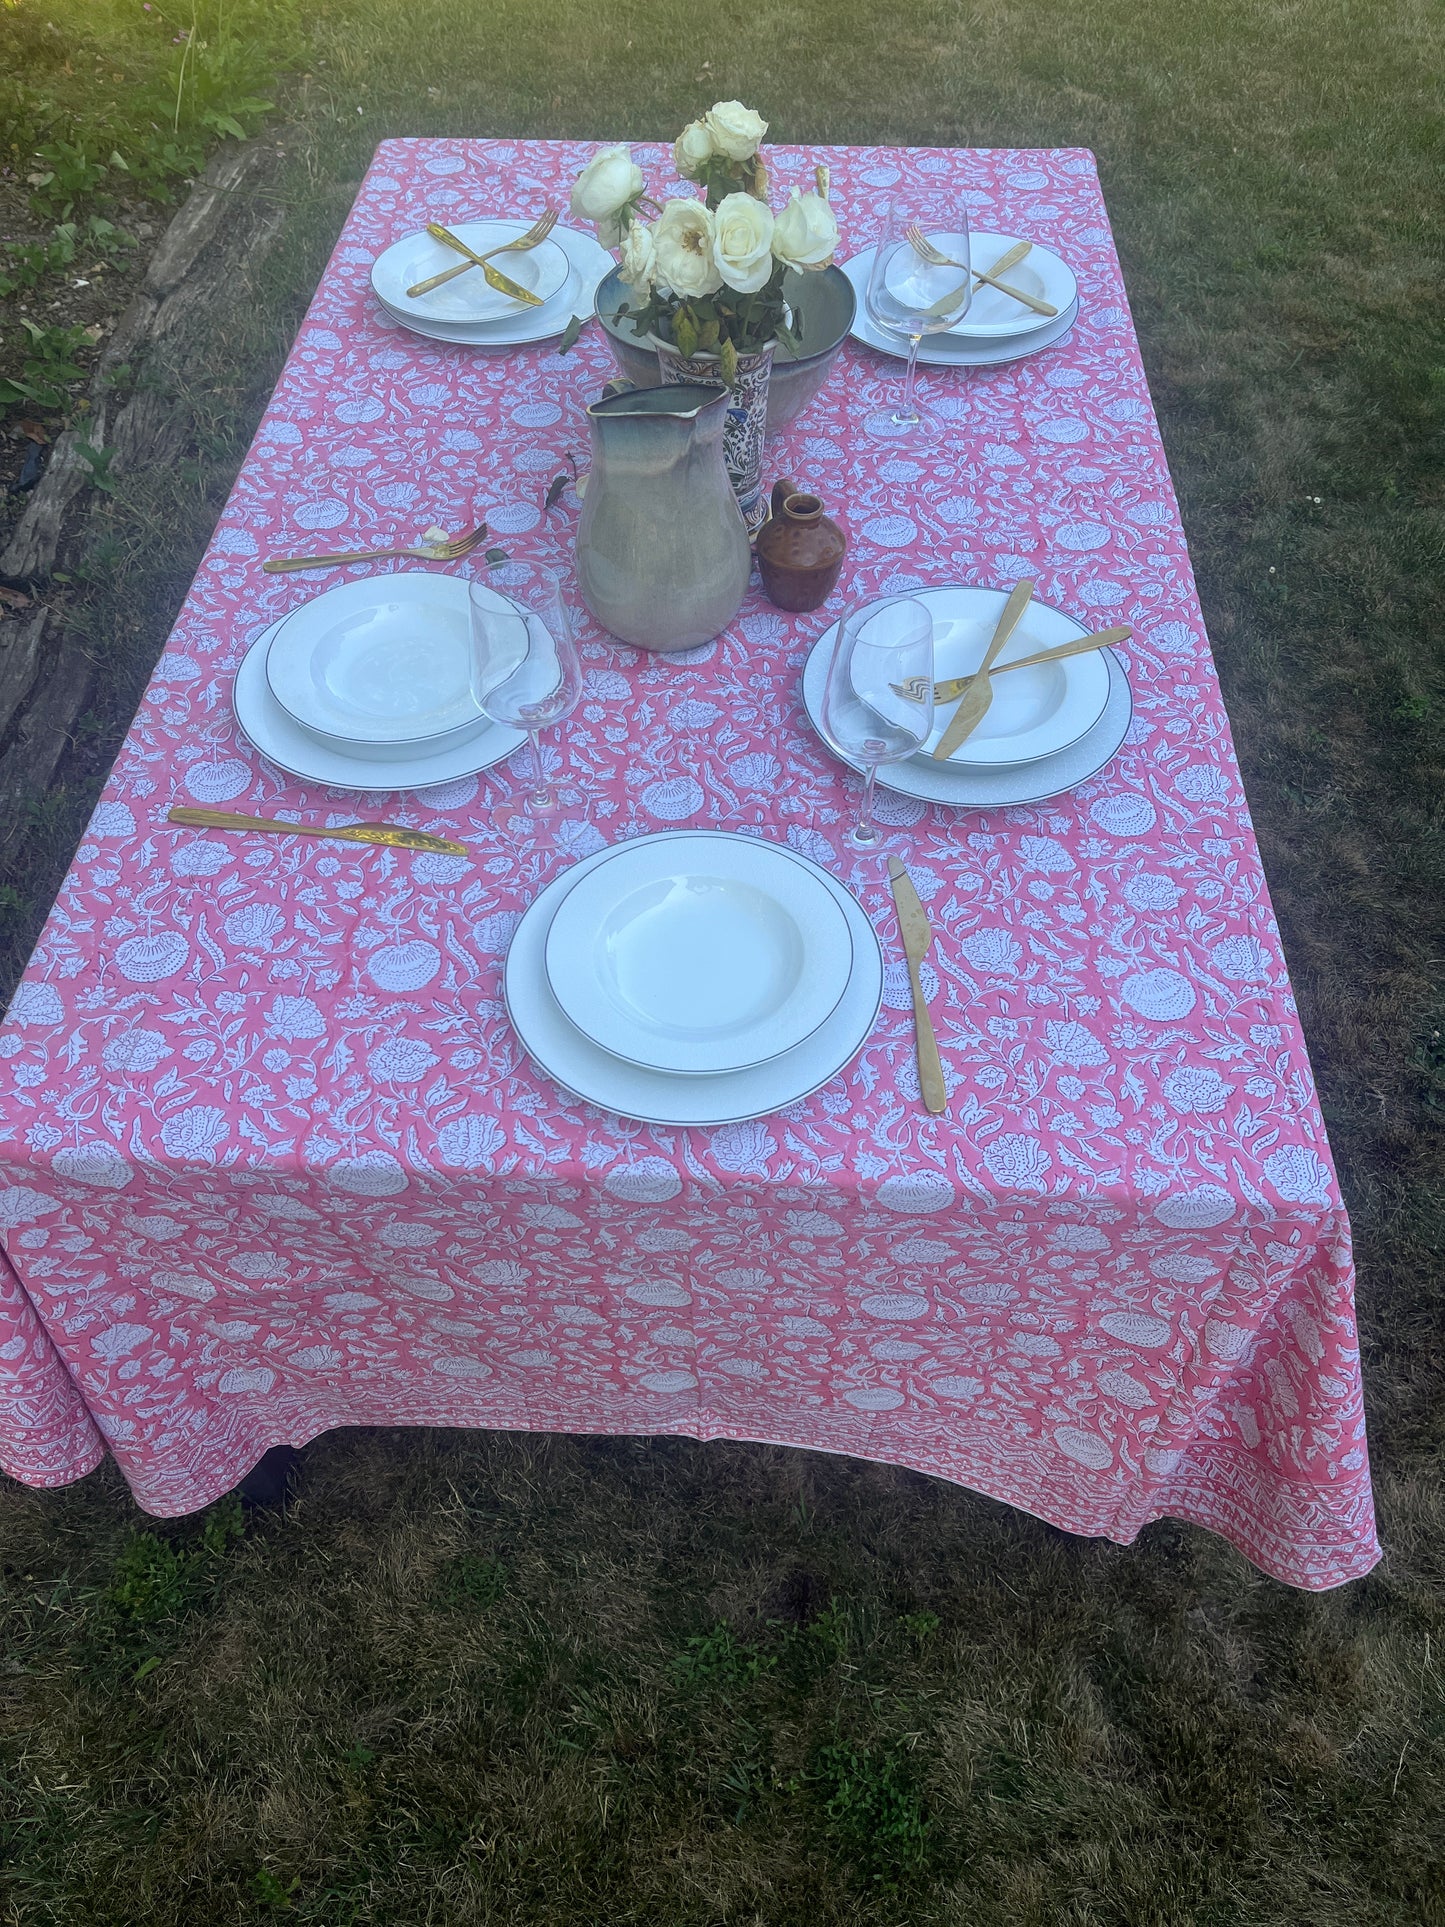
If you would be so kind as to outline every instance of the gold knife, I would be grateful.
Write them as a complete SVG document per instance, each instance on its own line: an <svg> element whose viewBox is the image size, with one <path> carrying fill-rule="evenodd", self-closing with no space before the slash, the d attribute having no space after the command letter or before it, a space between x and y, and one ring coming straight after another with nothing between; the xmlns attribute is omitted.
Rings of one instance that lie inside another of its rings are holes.
<svg viewBox="0 0 1445 1927"><path fill-rule="evenodd" d="M1098 651L1130 639L1132 632L1128 626L1119 626L1086 636L1069 643L1002 663L995 663L989 673L996 676L1012 670L1064 660L1071 656ZM973 678L971 674L934 682L933 699L935 703L947 702L960 697ZM893 691L907 700L915 701L922 700L908 685L892 684Z"/></svg>
<svg viewBox="0 0 1445 1927"><path fill-rule="evenodd" d="M992 685L990 672L1007 639L1021 618L1033 592L1034 582L1026 578L1016 584L1007 599L978 670L968 679L957 709L931 756L936 760L946 760L976 728L992 703Z"/></svg>
<svg viewBox="0 0 1445 1927"><path fill-rule="evenodd" d="M899 858L890 856L888 866L901 934L908 963L915 1020L916 1046L920 1084L926 1109L936 1116L947 1108L947 1097L937 1041L922 990L919 966L931 946L932 935L929 920L905 867Z"/></svg>
<svg viewBox="0 0 1445 1927"><path fill-rule="evenodd" d="M465 256L470 265L481 269L488 286L526 305L543 306L542 299L493 268L486 258L476 253L448 229L437 223L429 223L427 230L433 237ZM462 270L448 270L405 290L408 296L414 298L432 289Z"/></svg>
<svg viewBox="0 0 1445 1927"><path fill-rule="evenodd" d="M427 833L385 823L362 823L333 826L323 826L268 819L189 806L173 806L168 813L168 821L184 826L318 837L357 843L404 848L433 853L466 856L466 845Z"/></svg>

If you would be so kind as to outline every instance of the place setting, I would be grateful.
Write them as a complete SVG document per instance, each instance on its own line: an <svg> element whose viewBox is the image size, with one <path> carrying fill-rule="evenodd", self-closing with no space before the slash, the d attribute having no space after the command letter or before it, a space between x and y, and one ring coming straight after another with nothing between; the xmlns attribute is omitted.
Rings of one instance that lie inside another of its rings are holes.
<svg viewBox="0 0 1445 1927"><path fill-rule="evenodd" d="M534 219L481 219L445 225L436 221L395 241L373 263L370 278L374 298L389 318L412 333L431 340L484 349L503 349L543 342L564 334L575 317L590 315L599 284L615 267L614 259L593 236L560 224L556 210L549 207Z"/></svg>
<svg viewBox="0 0 1445 1927"><path fill-rule="evenodd" d="M533 782L524 797L501 799L492 815L501 828L523 813L531 821L547 819L559 806L546 781L540 732L570 715L581 694L581 672L565 597L556 575L539 564L512 560L468 567L456 552L463 574L408 570L350 579L321 592L263 630L246 652L234 678L232 698L236 721L245 738L276 767L307 782L371 793L411 791L489 770L529 743Z"/></svg>
<svg viewBox="0 0 1445 1927"><path fill-rule="evenodd" d="M914 394L914 372L919 361L938 367L986 367L1014 362L1044 350L1067 336L1078 314L1077 277L1063 258L1040 242L1011 234L971 229L963 195L924 191L892 196L886 204L878 241L842 265L859 299L851 332L859 342L908 363L903 399L869 426L878 432L942 434L944 426Z"/></svg>
<svg viewBox="0 0 1445 1927"><path fill-rule="evenodd" d="M1131 636L1127 626L1092 633L1065 612L1039 600L1026 579L1009 591L966 585L920 587L901 594L864 592L814 643L804 667L801 693L807 718L828 748L866 778L860 821L846 841L852 851L874 848L879 838L870 810L874 785L933 804L962 809L1021 805L1060 794L1097 775L1123 746L1133 713L1128 673L1118 648Z"/></svg>
<svg viewBox="0 0 1445 1927"><path fill-rule="evenodd" d="M870 1035L881 1005L884 961L871 921L853 894L833 875L796 851L764 839L731 832L685 830L638 837L585 858L546 886L525 911L507 953L503 989L512 1026L537 1065L566 1091L615 1114L662 1126L720 1125L760 1117L806 1097L845 1068Z"/></svg>

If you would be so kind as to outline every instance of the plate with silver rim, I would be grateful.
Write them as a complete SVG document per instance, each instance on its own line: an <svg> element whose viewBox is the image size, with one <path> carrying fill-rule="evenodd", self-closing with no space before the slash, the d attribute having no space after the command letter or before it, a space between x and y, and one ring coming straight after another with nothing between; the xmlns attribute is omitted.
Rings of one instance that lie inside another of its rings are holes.
<svg viewBox="0 0 1445 1927"><path fill-rule="evenodd" d="M387 758L333 746L295 721L271 695L265 668L267 650L280 627L279 621L262 630L237 667L232 693L233 709L240 732L257 751L280 770L299 779L335 789L381 794L418 790L443 782L478 774L506 760L526 739L524 735L479 715L476 729L429 753Z"/></svg>
<svg viewBox="0 0 1445 1927"><path fill-rule="evenodd" d="M957 340L996 340L1032 334L1050 325L1078 301L1077 278L1063 258L1042 243L1032 242L1025 258L1005 271L1001 280L1054 307L1055 315L1042 314L985 282L975 283L966 313L946 331L946 338ZM969 256L974 266L986 272L1026 237L975 230L968 238ZM959 253L957 247L949 247L952 237L943 236L937 241L942 252Z"/></svg>
<svg viewBox="0 0 1445 1927"><path fill-rule="evenodd" d="M951 330L924 337L918 350L919 362L938 366L981 367L1007 364L1041 352L1063 340L1072 330L1080 309L1077 296L1057 318L1051 318L1033 331L997 337L969 337ZM874 249L870 247L841 266L857 294L857 309L850 333L856 340L894 358L907 360L908 344L905 337L880 328L866 311L866 292Z"/></svg>
<svg viewBox="0 0 1445 1927"><path fill-rule="evenodd" d="M513 1028L539 1070L576 1097L616 1115L663 1127L711 1127L757 1119L804 1099L842 1073L868 1040L882 1004L883 954L870 920L850 891L818 866L810 864L834 896L848 921L855 963L843 996L823 1025L792 1050L750 1068L703 1077L684 1077L631 1064L601 1049L571 1024L550 992L544 969L545 943L552 915L563 895L611 853L602 850L552 881L531 904L514 934L504 969L504 996ZM663 832L651 842L695 833Z"/></svg>
<svg viewBox="0 0 1445 1927"><path fill-rule="evenodd" d="M745 1069L793 1049L816 1031L839 1004L853 970L853 947L846 917L821 875L791 850L770 841L701 830L659 842L649 837L623 843L565 895L551 922L545 950L546 977L557 1003L579 1031L616 1057L672 1074L711 1075Z"/></svg>
<svg viewBox="0 0 1445 1927"><path fill-rule="evenodd" d="M266 654L266 677L274 700L300 725L338 750L377 756L412 756L433 753L454 739L475 736L483 719L472 694L469 583L462 578L420 569L350 577L309 598L283 619ZM478 582L475 593L504 610L513 607L508 598Z"/></svg>
<svg viewBox="0 0 1445 1927"><path fill-rule="evenodd" d="M1108 698L1109 674L1101 651L1096 649L1051 662L1008 668L1009 664L1088 637L1085 627L1062 611L1036 598L1030 601L1001 652L991 680L993 700L973 731L952 753L951 762L966 766L997 766L1030 762L1064 749L1096 723ZM1008 592L975 586L950 585L915 590L909 599L923 604L933 621L934 676L939 683L959 680L978 670L1008 600ZM891 687L869 700L906 728L915 707L900 690ZM929 758L954 716L957 698L935 704L933 726L918 755ZM889 598L884 597L875 627L886 640Z"/></svg>
<svg viewBox="0 0 1445 1927"><path fill-rule="evenodd" d="M423 296L410 296L408 289L463 263L461 254L423 229L405 235L385 249L374 261L370 277L373 291L393 312L432 323L475 325L509 319L533 306L493 287L480 267L473 266ZM567 279L570 265L565 251L548 237L526 251L501 253L489 264L542 305L558 293ZM476 254L485 255L522 237L534 223L517 219L484 219L448 224L448 230Z"/></svg>
<svg viewBox="0 0 1445 1927"><path fill-rule="evenodd" d="M1120 750L1127 736L1133 712L1132 694L1123 660L1114 648L1102 651L1108 667L1109 691L1104 710L1094 725L1065 749L1029 763L992 766L963 765L922 755L878 769L878 787L927 802L954 808L1001 808L1038 802L1069 791L1098 774ZM853 768L859 768L829 737L822 723L822 700L836 634L836 623L816 641L804 666L801 691L806 715L817 734L835 756Z"/></svg>
<svg viewBox="0 0 1445 1927"><path fill-rule="evenodd" d="M488 323L458 324L428 321L397 308L378 295L378 303L389 319L408 331L434 341L479 348L497 349L546 341L562 334L575 314L590 319L598 286L617 262L591 235L559 226L553 229L548 241L557 245L568 259L569 272L560 290L539 308L516 309L504 319Z"/></svg>

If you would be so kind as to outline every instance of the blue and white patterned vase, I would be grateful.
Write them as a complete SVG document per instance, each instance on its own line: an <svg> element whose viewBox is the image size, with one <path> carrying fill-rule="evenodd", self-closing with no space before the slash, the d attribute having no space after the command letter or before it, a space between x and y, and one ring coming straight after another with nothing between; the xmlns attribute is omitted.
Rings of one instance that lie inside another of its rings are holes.
<svg viewBox="0 0 1445 1927"><path fill-rule="evenodd" d="M763 457L771 373L776 343L771 341L757 350L739 354L723 438L725 465L751 540L767 519L768 506L763 484ZM686 358L671 344L659 342L657 352L663 386L699 382L724 387L715 355L704 355Z"/></svg>

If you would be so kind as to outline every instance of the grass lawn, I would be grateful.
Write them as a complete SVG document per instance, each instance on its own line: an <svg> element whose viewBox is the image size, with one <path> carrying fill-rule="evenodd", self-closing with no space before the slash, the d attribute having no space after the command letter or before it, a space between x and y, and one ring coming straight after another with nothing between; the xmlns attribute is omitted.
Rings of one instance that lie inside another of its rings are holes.
<svg viewBox="0 0 1445 1927"><path fill-rule="evenodd" d="M189 458L103 498L91 550L56 589L104 666L99 697L54 794L0 833L0 933L8 985L24 960L372 149L384 135L516 133L661 138L718 96L755 102L779 139L1087 146L1097 152L1359 1250L1361 1333L1385 1564L1367 1580L1317 1599L1283 1589L1203 1533L1159 1524L1129 1550L1077 1541L971 1494L893 1470L774 1449L436 1433L334 1434L309 1449L291 1507L244 1521L232 1505L154 1533L108 1473L56 1494L0 1489L0 1918L30 1927L195 1927L276 1919L385 1927L478 1923L1166 1927L1345 1927L1445 1923L1445 1302L1444 673L1432 623L1442 558L1441 103L1445 19L1434 0L976 0L792 0L701 18L657 1L233 0L200 5L188 73L180 70L191 0L0 0L0 238L44 250L69 218L126 275L126 234L159 218L225 117L256 126L270 98L287 222L258 304L217 324L209 378L193 386ZM28 254L0 328L0 375L27 380L18 302L66 327L65 264ZM70 215L33 154L63 138L83 148ZM75 390L60 381L56 402L16 401L3 420L59 427Z"/></svg>

